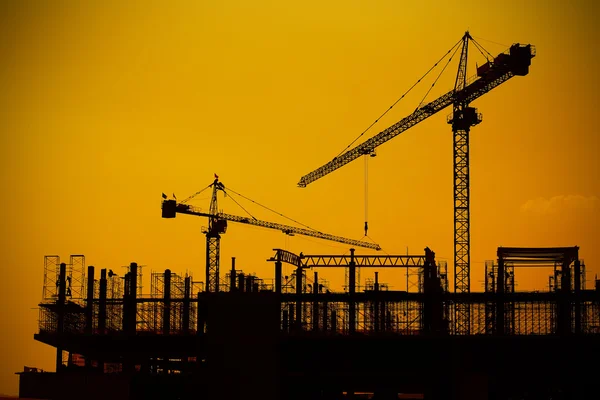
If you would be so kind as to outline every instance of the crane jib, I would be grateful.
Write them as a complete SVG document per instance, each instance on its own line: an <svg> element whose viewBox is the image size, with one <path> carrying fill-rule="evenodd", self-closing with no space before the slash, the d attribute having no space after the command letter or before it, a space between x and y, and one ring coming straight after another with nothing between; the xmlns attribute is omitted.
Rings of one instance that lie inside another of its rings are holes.
<svg viewBox="0 0 600 400"><path fill-rule="evenodd" d="M317 169L302 177L298 183L298 187L305 187L309 184L345 165L365 154L369 154L378 146L384 143L415 125L456 102L470 103L515 75L522 76L527 74L531 60L535 55L535 46L514 44L510 49L508 54L502 53L495 58L493 62L489 62L478 68L477 75L467 81L468 85L463 89L457 92L451 91L443 95L437 99L419 108L415 112L376 135L339 156Z"/></svg>
<svg viewBox="0 0 600 400"><path fill-rule="evenodd" d="M228 221L242 223L271 229L280 230L287 234L297 234L346 244L359 247L381 250L381 248L378 244L351 239L324 233L319 231L296 227L245 217L223 213L206 213L197 208L187 204L178 203L174 200L164 200L162 204L162 218L175 218L177 213L206 217L214 221L218 225L222 222Z"/></svg>

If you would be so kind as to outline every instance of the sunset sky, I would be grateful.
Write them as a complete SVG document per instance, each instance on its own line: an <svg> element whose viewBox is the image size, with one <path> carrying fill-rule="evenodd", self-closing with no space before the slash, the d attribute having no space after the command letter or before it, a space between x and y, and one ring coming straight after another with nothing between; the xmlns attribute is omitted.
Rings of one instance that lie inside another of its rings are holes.
<svg viewBox="0 0 600 400"><path fill-rule="evenodd" d="M528 76L513 78L473 103L483 115L483 123L473 128L471 138L471 291L483 291L484 262L495 258L497 246L578 246L588 271L588 289L600 268L600 145L597 107L599 103L597 4L590 1L343 1L159 1L3 2L0 6L0 186L3 192L0 211L4 265L0 288L0 393L17 394L18 378L13 374L27 366L53 370L55 349L34 341L42 292L44 255L58 255L67 263L71 254L84 254L88 265L120 271L132 261L145 266L145 272L169 269L204 281L205 239L200 230L207 220L185 215L169 221L160 217L161 193L185 198L210 184L216 172L225 186L302 223L328 233L361 240L365 216L364 161L360 159L301 189L296 186L300 177L331 160L383 113L468 31L494 56L515 43L532 43L538 48ZM427 245L453 269L452 135L448 108L378 148L376 157L369 160L368 218L369 238L382 246L382 254L421 254ZM277 247L307 254L344 254L349 246L231 223L221 242L221 270L228 269L233 255L239 268L271 280L274 266L266 261ZM413 112L441 70L442 64L364 135L366 139ZM517 290L546 289L550 270L516 271ZM455 57L425 100L430 101L453 87L457 66ZM258 219L294 224L267 210L235 198ZM246 215L230 198L219 198L220 210L231 214ZM472 46L468 75L484 57ZM395 287L396 272L384 270L379 278ZM336 285L344 279L341 272L320 273ZM191 203L208 210L209 197L203 194ZM357 248L359 254L375 253Z"/></svg>

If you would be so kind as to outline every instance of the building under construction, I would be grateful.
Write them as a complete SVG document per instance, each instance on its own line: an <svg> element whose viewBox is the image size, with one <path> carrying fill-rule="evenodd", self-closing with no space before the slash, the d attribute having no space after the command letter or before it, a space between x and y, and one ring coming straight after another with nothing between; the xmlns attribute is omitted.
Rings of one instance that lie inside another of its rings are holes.
<svg viewBox="0 0 600 400"><path fill-rule="evenodd" d="M410 115L302 177L298 184L301 188L359 158L374 156L377 147L450 106L453 137L454 236L453 291L449 291L446 264L436 261L434 252L427 248L422 255L382 256L355 254L355 246L380 250L379 246L306 229L220 212L217 206L217 192L238 194L220 182L216 173L214 182L181 202L163 195L162 218L174 218L179 213L206 218L206 275L204 283L167 271L150 274L150 291L143 287L142 267L132 262L124 276L86 265L84 256L71 256L69 264L54 256L46 257L44 287L37 340L57 348L56 374L29 370L20 374L21 397L63 399L242 399L281 400L422 398L429 399L572 399L600 397L595 380L600 374L600 281L589 285L577 247L551 248L499 248L495 259L485 264L485 291L472 293L470 283L470 224L469 131L483 119L471 103L513 77L527 75L536 50L532 45L513 44L509 50L494 57L466 32L438 63L457 54L459 64L454 89L425 104L424 99ZM237 268L233 259L230 272L220 277L220 239L230 221L344 243L353 249L346 255L297 255L278 249L269 259L273 268L272 278L259 277ZM548 280L547 290L532 292L515 291L518 271L523 268L546 268ZM469 43L486 58L473 77L466 75ZM208 188L213 190L208 213L187 203ZM326 279L331 268L343 269L345 278L342 290L335 290ZM380 271L399 268L403 283L381 281ZM293 273L284 275L283 263L291 265ZM365 237L369 229L365 212Z"/></svg>
<svg viewBox="0 0 600 400"><path fill-rule="evenodd" d="M427 248L422 255L389 256L359 255L352 249L349 255L297 255L277 249L270 259L275 275L267 280L236 268L234 259L217 292L205 291L203 284L169 271L150 273L150 294L142 285L142 267L132 262L123 276L87 265L84 256L72 256L67 264L54 255L45 257L44 288L36 340L57 348L57 373L38 372L34 368L20 374L20 397L63 399L355 399L363 398L392 399L402 398L459 399L583 398L596 390L600 347L600 280L586 290L585 264L579 259L578 247L559 248L498 248L497 259L486 263L484 293L449 293L445 263L436 262L434 252ZM514 290L519 268L534 268L548 270L548 290L541 292L521 292ZM325 277L330 268L343 268L346 281L341 291L333 291ZM379 271L391 268L399 269L404 283L379 281ZM458 306L469 309L470 321L456 320ZM287 277L282 274L284 262L291 265L293 273ZM405 290L390 290L402 286Z"/></svg>

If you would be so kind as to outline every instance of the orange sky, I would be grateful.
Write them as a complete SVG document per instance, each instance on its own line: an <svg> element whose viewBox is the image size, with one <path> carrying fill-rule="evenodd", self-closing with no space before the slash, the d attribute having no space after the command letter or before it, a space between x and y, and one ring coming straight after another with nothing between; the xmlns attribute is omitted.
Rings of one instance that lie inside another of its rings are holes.
<svg viewBox="0 0 600 400"><path fill-rule="evenodd" d="M160 218L161 191L183 198L207 186L216 172L226 186L290 217L328 233L361 239L364 220L364 163L360 159L303 189L295 187L300 177L336 156L460 39L466 29L493 55L505 50L513 42L536 44L537 52L528 77L515 77L475 102L485 121L471 131L472 252L471 289L482 290L484 260L494 259L497 246L579 246L591 279L599 269L600 166L597 109L599 103L597 6L588 1L505 1L496 5L480 1L327 1L281 2L229 1L150 2L30 2L3 2L0 11L0 128L1 234L5 268L0 284L0 393L17 393L16 372L26 365L53 370L54 350L31 339L38 328L36 306L42 297L43 255L58 254L67 262L70 254L85 254L88 265L118 270L133 261L155 271L191 272L197 280L203 280L205 241L199 230L207 221L186 215L170 221ZM427 245L452 266L452 133L445 121L449 108L382 146L369 164L369 236L388 253L420 253ZM347 246L231 224L221 243L222 268L229 267L232 255L243 270L271 279L273 266L265 261L277 246L304 253L346 253ZM371 136L412 112L433 81L420 84L365 136ZM518 289L545 289L549 270L517 274ZM428 102L452 87L457 65L453 62L427 98ZM256 218L277 222L290 223L265 210L242 203ZM221 199L223 212L245 214L229 199ZM481 56L472 48L470 75ZM193 204L207 208L209 200L205 195ZM381 281L393 281L392 272L382 271ZM321 274L337 283L342 273Z"/></svg>

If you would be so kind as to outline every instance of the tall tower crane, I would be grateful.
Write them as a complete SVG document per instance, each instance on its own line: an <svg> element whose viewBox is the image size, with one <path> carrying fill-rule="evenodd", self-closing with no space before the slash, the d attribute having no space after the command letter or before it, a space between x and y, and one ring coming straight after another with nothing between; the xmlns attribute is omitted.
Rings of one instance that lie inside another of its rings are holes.
<svg viewBox="0 0 600 400"><path fill-rule="evenodd" d="M206 279L205 290L211 292L219 292L219 284L220 240L222 234L226 233L228 221L235 222L272 229L279 230L286 234L291 235L297 234L346 244L361 247L377 250L381 249L378 244L350 239L325 233L312 229L307 229L259 220L253 217L245 217L218 212L217 193L220 191L227 195L224 185L215 174L215 180L204 189L180 202L170 199L164 199L162 203L162 218L175 218L177 213L199 216L208 218L208 227L202 231L206 236ZM194 197L208 188L212 188L212 195L208 213L186 203Z"/></svg>
<svg viewBox="0 0 600 400"><path fill-rule="evenodd" d="M324 165L300 178L298 186L304 187L358 158L364 155L372 154L375 148L449 106L453 105L453 111L447 122L452 125L453 134L454 202L454 289L456 293L470 293L470 222L469 163L469 133L471 127L481 122L482 118L475 108L469 106L470 103L514 76L524 76L528 74L532 59L536 54L534 45L513 44L508 51L500 54L477 68L477 75L467 80L467 61L469 41L474 42L477 47L482 48L467 31L460 41L461 47L459 66L454 89L434 100L416 109L413 113L369 139L334 158ZM470 309L468 304L455 304L456 334L468 334L470 330Z"/></svg>

